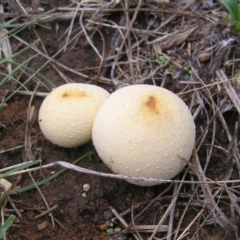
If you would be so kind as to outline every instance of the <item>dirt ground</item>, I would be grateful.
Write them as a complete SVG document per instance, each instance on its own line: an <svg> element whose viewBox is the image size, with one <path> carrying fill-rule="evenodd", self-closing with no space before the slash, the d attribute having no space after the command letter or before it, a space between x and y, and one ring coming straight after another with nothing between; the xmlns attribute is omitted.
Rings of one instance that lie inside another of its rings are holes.
<svg viewBox="0 0 240 240"><path fill-rule="evenodd" d="M239 239L240 210L239 205L239 175L240 170L239 147L239 113L226 88L218 82L222 80L217 71L222 70L229 79L233 79L231 86L235 93L239 94L238 76L237 72L240 56L239 33L235 31L233 26L222 19L227 14L216 1L171 1L167 4L154 1L122 1L114 6L108 1L87 2L62 0L56 1L20 1L28 16L23 16L17 5L3 4L5 23L22 24L23 28L7 28L12 54L17 53L36 40L41 39L35 46L42 52L26 63L28 67L37 71L42 75L34 74L28 69L21 66L14 74L15 81L10 79L0 85L0 100L8 106L0 112L0 169L31 160L41 159L43 164L59 161L73 162L81 157L86 156L77 163L78 166L100 172L111 173L97 155L91 142L75 149L65 149L52 144L41 133L37 119L39 108L44 98L40 93L47 93L55 86L59 86L67 82L89 83L100 86L111 92L123 85L144 83L162 86L178 94L190 108L195 118L197 136L195 153L191 159L190 163L176 178L187 181L222 180L227 182L216 184L190 184L166 183L152 187L142 187L133 185L121 180L100 177L68 170L53 180L37 189L16 193L21 188L33 183L30 175L26 173L6 178L14 185L4 210L6 219L12 212L17 218L5 237L12 240L80 239L85 240L116 239L114 240L147 239ZM31 173L33 178L37 182L50 176L62 169L59 165ZM33 47L14 57L15 62L22 63L39 52ZM0 67L2 82L7 72L7 63L2 63ZM175 34L164 41L158 40L171 32ZM51 214L38 215L53 207ZM83 191L84 184L89 184L91 190ZM123 46L120 45L129 29L129 33ZM84 25L87 29L87 33L79 34ZM29 120L29 109L33 110L33 117ZM35 95L28 95L26 91L35 91ZM153 233L159 223L159 231ZM116 48L121 48L118 57ZM146 226L141 231L137 226ZM128 226L121 223L123 218ZM40 16L40 21L32 21ZM44 80L42 76L46 77L50 82ZM104 56L102 61L98 54ZM116 26L122 30L118 32Z"/></svg>

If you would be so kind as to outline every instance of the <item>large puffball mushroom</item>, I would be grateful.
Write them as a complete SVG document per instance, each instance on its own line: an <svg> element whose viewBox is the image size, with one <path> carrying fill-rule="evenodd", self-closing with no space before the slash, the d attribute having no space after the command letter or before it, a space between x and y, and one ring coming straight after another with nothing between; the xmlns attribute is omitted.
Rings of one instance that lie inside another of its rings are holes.
<svg viewBox="0 0 240 240"><path fill-rule="evenodd" d="M98 110L102 104L109 95L107 91L100 87L88 84L74 83L69 83L56 88L44 99L39 111L39 124L42 132L47 139L53 143L62 147L73 148L81 145L91 140L93 122Z"/></svg>
<svg viewBox="0 0 240 240"><path fill-rule="evenodd" d="M184 167L191 155L195 142L195 125L191 114L186 104L175 94L163 88L149 85L133 85L118 90L110 95L100 108L94 121L92 133L93 142L98 154L105 164L115 173L135 177L140 177L160 179L170 179L177 175ZM157 184L138 180L131 180L128 182L143 186L151 186Z"/></svg>

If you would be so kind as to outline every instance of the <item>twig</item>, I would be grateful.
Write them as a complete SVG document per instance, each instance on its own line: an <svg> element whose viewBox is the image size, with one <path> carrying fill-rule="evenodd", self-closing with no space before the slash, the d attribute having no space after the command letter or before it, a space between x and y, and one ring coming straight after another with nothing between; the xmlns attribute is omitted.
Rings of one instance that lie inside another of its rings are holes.
<svg viewBox="0 0 240 240"><path fill-rule="evenodd" d="M128 225L126 221L120 216L116 210L117 209L115 209L112 207L110 207L110 209L112 212L118 219L123 225L125 228L128 228ZM133 234L133 235L136 240L141 240L143 239L139 239L137 235L135 234Z"/></svg>
<svg viewBox="0 0 240 240"><path fill-rule="evenodd" d="M39 218L48 214L57 208L57 205L54 206L48 209L40 214L35 216L35 219Z"/></svg>
<svg viewBox="0 0 240 240"><path fill-rule="evenodd" d="M172 239L172 235L174 218L175 214L176 202L175 203L174 202L170 211L170 216L169 218L168 225L167 238L165 239L170 240ZM179 193L178 186L177 184L174 185L173 196L178 196Z"/></svg>
<svg viewBox="0 0 240 240"><path fill-rule="evenodd" d="M2 154L8 152L13 151L17 149L23 148L24 146L25 145L22 145L18 146L7 149L0 150L0 154ZM0 169L0 173L2 170L3 169Z"/></svg>
<svg viewBox="0 0 240 240"><path fill-rule="evenodd" d="M155 225L137 225L133 227L129 227L128 229L128 233L134 233L136 231L146 233L152 233L154 229L156 229L157 226ZM162 225L158 230L158 232L167 232L168 230L168 225Z"/></svg>
<svg viewBox="0 0 240 240"><path fill-rule="evenodd" d="M131 212L131 218L132 222L131 222L133 226L134 231L135 229L135 234L137 235L140 240L143 240L137 229L135 224L133 212L134 210L133 206L132 205Z"/></svg>

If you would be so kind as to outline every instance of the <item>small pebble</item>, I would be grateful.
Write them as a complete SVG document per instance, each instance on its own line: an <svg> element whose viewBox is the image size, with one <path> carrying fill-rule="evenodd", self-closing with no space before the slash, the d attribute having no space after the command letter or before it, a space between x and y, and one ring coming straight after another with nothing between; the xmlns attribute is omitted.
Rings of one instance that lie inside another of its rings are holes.
<svg viewBox="0 0 240 240"><path fill-rule="evenodd" d="M17 217L14 221L15 224L17 224L21 222L21 219Z"/></svg>
<svg viewBox="0 0 240 240"><path fill-rule="evenodd" d="M105 222L104 224L99 225L99 229L103 230L107 230L108 226Z"/></svg>
<svg viewBox="0 0 240 240"><path fill-rule="evenodd" d="M48 224L48 222L43 222L37 225L37 229L40 231L46 229L46 228Z"/></svg>

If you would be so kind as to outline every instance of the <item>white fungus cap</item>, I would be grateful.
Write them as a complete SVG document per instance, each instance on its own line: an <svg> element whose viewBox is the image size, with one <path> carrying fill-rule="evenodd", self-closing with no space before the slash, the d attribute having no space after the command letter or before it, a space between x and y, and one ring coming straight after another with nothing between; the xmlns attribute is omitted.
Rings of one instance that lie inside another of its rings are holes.
<svg viewBox="0 0 240 240"><path fill-rule="evenodd" d="M133 85L116 91L106 100L100 108L94 121L92 133L92 137L94 145L100 157L111 170L116 173L129 176L162 179L170 179L177 175L184 167L191 155L195 142L195 125L191 114L185 103L175 94L163 88L149 85ZM156 185L156 183L149 183L142 181L131 181L130 182L138 185L147 186Z"/></svg>
<svg viewBox="0 0 240 240"><path fill-rule="evenodd" d="M93 122L97 112L102 104L109 95L107 91L100 87L88 84L74 83L69 83L56 88L46 97L41 106L39 112L39 123L41 130L46 138L53 143L66 148L73 148L81 145L91 140L92 128Z"/></svg>

